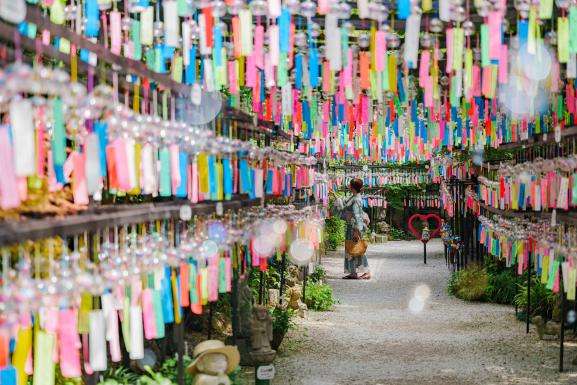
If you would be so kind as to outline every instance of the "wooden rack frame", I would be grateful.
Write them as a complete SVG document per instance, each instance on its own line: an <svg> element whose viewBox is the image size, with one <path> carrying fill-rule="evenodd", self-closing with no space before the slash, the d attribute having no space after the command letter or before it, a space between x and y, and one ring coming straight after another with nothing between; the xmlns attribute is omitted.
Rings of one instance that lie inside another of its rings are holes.
<svg viewBox="0 0 577 385"><path fill-rule="evenodd" d="M149 203L130 205L97 207L79 214L60 217L53 217L38 219L28 219L20 221L12 221L0 222L0 246L5 246L31 240L43 239L58 236L72 236L105 228L160 220L179 219L181 206L190 206L193 215L210 214L216 212L217 206L222 205L223 210L237 210L243 208L261 205L261 199L249 199L247 195L235 196L231 201L207 202L193 204L187 200L181 200L159 203Z"/></svg>

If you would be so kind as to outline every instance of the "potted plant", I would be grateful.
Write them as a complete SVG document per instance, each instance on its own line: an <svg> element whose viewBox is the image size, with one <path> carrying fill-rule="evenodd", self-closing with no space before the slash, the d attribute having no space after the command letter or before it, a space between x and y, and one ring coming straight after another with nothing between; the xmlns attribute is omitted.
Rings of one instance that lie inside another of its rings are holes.
<svg viewBox="0 0 577 385"><path fill-rule="evenodd" d="M292 319L293 315L293 310L289 308L285 308L278 306L271 311L272 320L273 324L273 339L271 343L271 348L277 351L281 344L287 332L291 328L295 325Z"/></svg>

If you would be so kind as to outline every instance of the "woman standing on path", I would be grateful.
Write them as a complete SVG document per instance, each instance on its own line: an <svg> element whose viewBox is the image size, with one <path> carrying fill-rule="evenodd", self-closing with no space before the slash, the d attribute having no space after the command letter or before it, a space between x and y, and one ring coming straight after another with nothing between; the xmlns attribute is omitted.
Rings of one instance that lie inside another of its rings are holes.
<svg viewBox="0 0 577 385"><path fill-rule="evenodd" d="M337 207L343 212L342 217L347 222L346 235L346 240L352 240L356 242L361 239L364 230L366 226L363 216L364 213L362 207L363 205L361 193L363 186L363 180L355 178L350 181L350 190L353 195L347 199L343 198L338 198L335 193L331 191L335 198ZM345 273L349 273L342 279L370 279L370 273L368 267L368 262L365 254L357 257L350 255L345 251L345 258L344 265Z"/></svg>

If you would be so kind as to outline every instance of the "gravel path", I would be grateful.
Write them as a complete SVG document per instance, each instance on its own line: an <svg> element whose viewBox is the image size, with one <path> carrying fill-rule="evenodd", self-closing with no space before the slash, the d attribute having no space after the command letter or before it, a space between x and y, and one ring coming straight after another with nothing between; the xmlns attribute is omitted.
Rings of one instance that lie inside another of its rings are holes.
<svg viewBox="0 0 577 385"><path fill-rule="evenodd" d="M339 303L332 312L319 313L309 312L306 319L298 320L299 327L288 335L276 361L277 375L273 384L284 385L338 385L361 384L366 385L443 384L577 384L577 370L570 362L577 352L577 344L567 343L565 363L568 373L558 374L558 341L540 341L533 328L529 335L525 334L524 323L515 320L514 307L465 302L447 295L446 285L449 274L444 262L441 243L435 240L428 245L428 265L422 264L422 244L418 242L389 242L383 245L372 245L369 249L369 262L373 275L372 281L356 281L342 280L342 252L330 255L322 260ZM430 288L430 294L421 313L410 312L408 305L417 287L423 284Z"/></svg>

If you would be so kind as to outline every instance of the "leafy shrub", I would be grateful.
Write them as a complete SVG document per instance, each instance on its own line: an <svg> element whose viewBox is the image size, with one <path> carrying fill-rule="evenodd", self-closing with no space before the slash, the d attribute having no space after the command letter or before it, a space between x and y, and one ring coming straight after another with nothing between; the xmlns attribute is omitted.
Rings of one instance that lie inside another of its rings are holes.
<svg viewBox="0 0 577 385"><path fill-rule="evenodd" d="M332 309L333 305L337 302L333 295L332 287L326 284L320 284L316 283L306 287L306 295L305 302L308 307L308 309L316 311L327 311Z"/></svg>
<svg viewBox="0 0 577 385"><path fill-rule="evenodd" d="M163 376L167 378L174 383L178 383L178 361L176 357L166 358L162 364L158 372ZM185 355L183 357L184 367L189 366L192 361L191 357ZM184 377L185 384L192 383L192 376L185 372Z"/></svg>
<svg viewBox="0 0 577 385"><path fill-rule="evenodd" d="M513 304L515 298L517 285L515 273L511 268L494 274L489 274L489 284L487 290L487 297L489 301L501 304Z"/></svg>
<svg viewBox="0 0 577 385"><path fill-rule="evenodd" d="M326 277L327 273L323 266L321 265L316 265L313 273L309 275L310 282L313 283L321 283Z"/></svg>
<svg viewBox="0 0 577 385"><path fill-rule="evenodd" d="M546 284L541 283L540 279L532 278L531 285L531 311L530 315L531 317L539 315L547 319L553 318L554 310L557 294L547 289L546 288ZM518 293L515 297L515 304L525 309L527 308L528 298L528 292L526 284L526 279L518 284L519 289Z"/></svg>
<svg viewBox="0 0 577 385"><path fill-rule="evenodd" d="M345 240L346 222L343 220L336 216L332 216L331 218L326 221L324 228L325 236L324 234L325 243L327 250L336 250L339 246L343 245Z"/></svg>
<svg viewBox="0 0 577 385"><path fill-rule="evenodd" d="M486 257L484 261L485 269L489 275L489 285L487 291L487 300L491 302L502 304L514 304L514 298L517 292L517 279L514 269L506 266L506 264L504 260Z"/></svg>
<svg viewBox="0 0 577 385"><path fill-rule="evenodd" d="M294 327L295 325L293 318L294 313L292 309L288 308L287 309L283 309L279 307L276 307L270 311L272 319L273 332L276 332L284 334L290 329Z"/></svg>
<svg viewBox="0 0 577 385"><path fill-rule="evenodd" d="M477 301L485 298L489 281L489 277L486 271L482 266L472 264L461 270L453 274L448 284L449 292L459 298L470 301Z"/></svg>
<svg viewBox="0 0 577 385"><path fill-rule="evenodd" d="M395 228L391 228L389 234L390 239L393 240L405 240L409 239L409 237L407 233L402 229Z"/></svg>

